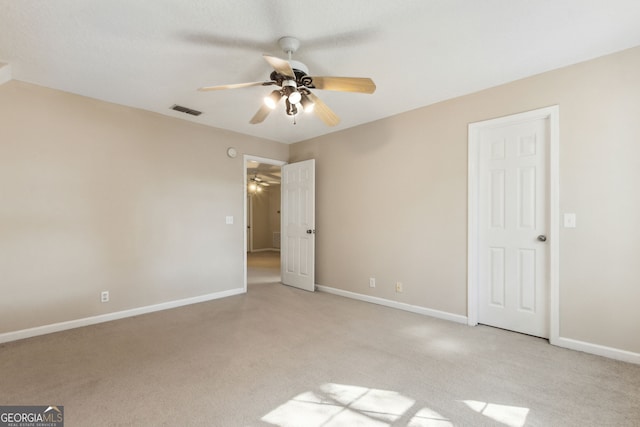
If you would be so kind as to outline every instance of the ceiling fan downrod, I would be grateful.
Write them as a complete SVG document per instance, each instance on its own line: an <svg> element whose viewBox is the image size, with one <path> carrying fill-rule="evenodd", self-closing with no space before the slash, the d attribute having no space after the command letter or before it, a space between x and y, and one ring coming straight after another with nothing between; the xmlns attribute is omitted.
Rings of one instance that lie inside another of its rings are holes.
<svg viewBox="0 0 640 427"><path fill-rule="evenodd" d="M296 37L286 36L279 39L278 43L282 50L288 55L288 59L291 60L292 54L296 52L300 46L300 42Z"/></svg>

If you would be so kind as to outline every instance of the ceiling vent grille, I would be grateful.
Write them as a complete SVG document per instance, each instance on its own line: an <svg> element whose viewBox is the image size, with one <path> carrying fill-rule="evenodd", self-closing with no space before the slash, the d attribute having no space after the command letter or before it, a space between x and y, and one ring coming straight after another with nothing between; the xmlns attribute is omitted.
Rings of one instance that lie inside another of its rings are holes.
<svg viewBox="0 0 640 427"><path fill-rule="evenodd" d="M200 111L195 110L182 106L175 104L170 108L173 110L181 112L195 116L199 116L203 113Z"/></svg>

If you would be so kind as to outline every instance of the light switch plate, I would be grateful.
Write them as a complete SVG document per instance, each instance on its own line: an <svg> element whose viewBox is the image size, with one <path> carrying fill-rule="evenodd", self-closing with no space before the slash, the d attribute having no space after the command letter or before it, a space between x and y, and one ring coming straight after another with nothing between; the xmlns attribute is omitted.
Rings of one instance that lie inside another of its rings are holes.
<svg viewBox="0 0 640 427"><path fill-rule="evenodd" d="M574 213L565 213L564 216L564 227L567 228L576 228L576 214Z"/></svg>
<svg viewBox="0 0 640 427"><path fill-rule="evenodd" d="M232 225L234 222L234 217L232 216L226 216L226 224L228 225Z"/></svg>

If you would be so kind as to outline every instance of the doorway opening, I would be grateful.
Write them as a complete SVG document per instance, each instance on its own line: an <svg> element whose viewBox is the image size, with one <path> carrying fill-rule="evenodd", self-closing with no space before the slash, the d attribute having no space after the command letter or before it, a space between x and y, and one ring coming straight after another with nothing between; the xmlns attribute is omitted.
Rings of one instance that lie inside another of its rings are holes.
<svg viewBox="0 0 640 427"><path fill-rule="evenodd" d="M245 234L245 291L251 286L257 286L264 284L281 282L280 254L281 206L281 167L286 163L281 161L251 156L245 156Z"/></svg>

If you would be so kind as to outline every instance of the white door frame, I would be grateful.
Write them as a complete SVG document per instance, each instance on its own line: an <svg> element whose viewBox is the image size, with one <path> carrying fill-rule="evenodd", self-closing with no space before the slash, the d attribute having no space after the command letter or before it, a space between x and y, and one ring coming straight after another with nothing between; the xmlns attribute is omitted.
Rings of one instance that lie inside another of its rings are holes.
<svg viewBox="0 0 640 427"><path fill-rule="evenodd" d="M557 344L559 337L559 105L534 110L484 121L469 124L468 129L468 277L468 304L467 311L468 325L474 326L478 324L479 282L478 256L479 252L479 230L478 219L479 199L478 195L479 151L479 135L482 128L494 127L516 122L540 119L548 119L549 123L549 216L550 220L548 236L549 248L549 309L550 321L549 340L551 344Z"/></svg>
<svg viewBox="0 0 640 427"><path fill-rule="evenodd" d="M244 266L243 279L244 286L243 289L245 293L247 290L247 227L248 223L247 212L247 190L248 180L247 171L249 162L254 161L260 163L268 164L282 167L287 164L287 162L278 160L249 155L243 155L243 184L244 182L243 188L244 222L244 230L243 234L244 238L243 265Z"/></svg>
<svg viewBox="0 0 640 427"><path fill-rule="evenodd" d="M245 252L249 253L253 251L253 205L252 198L247 192L246 197L246 205L247 209L246 210L247 219L246 230L247 235L246 244L246 250Z"/></svg>

